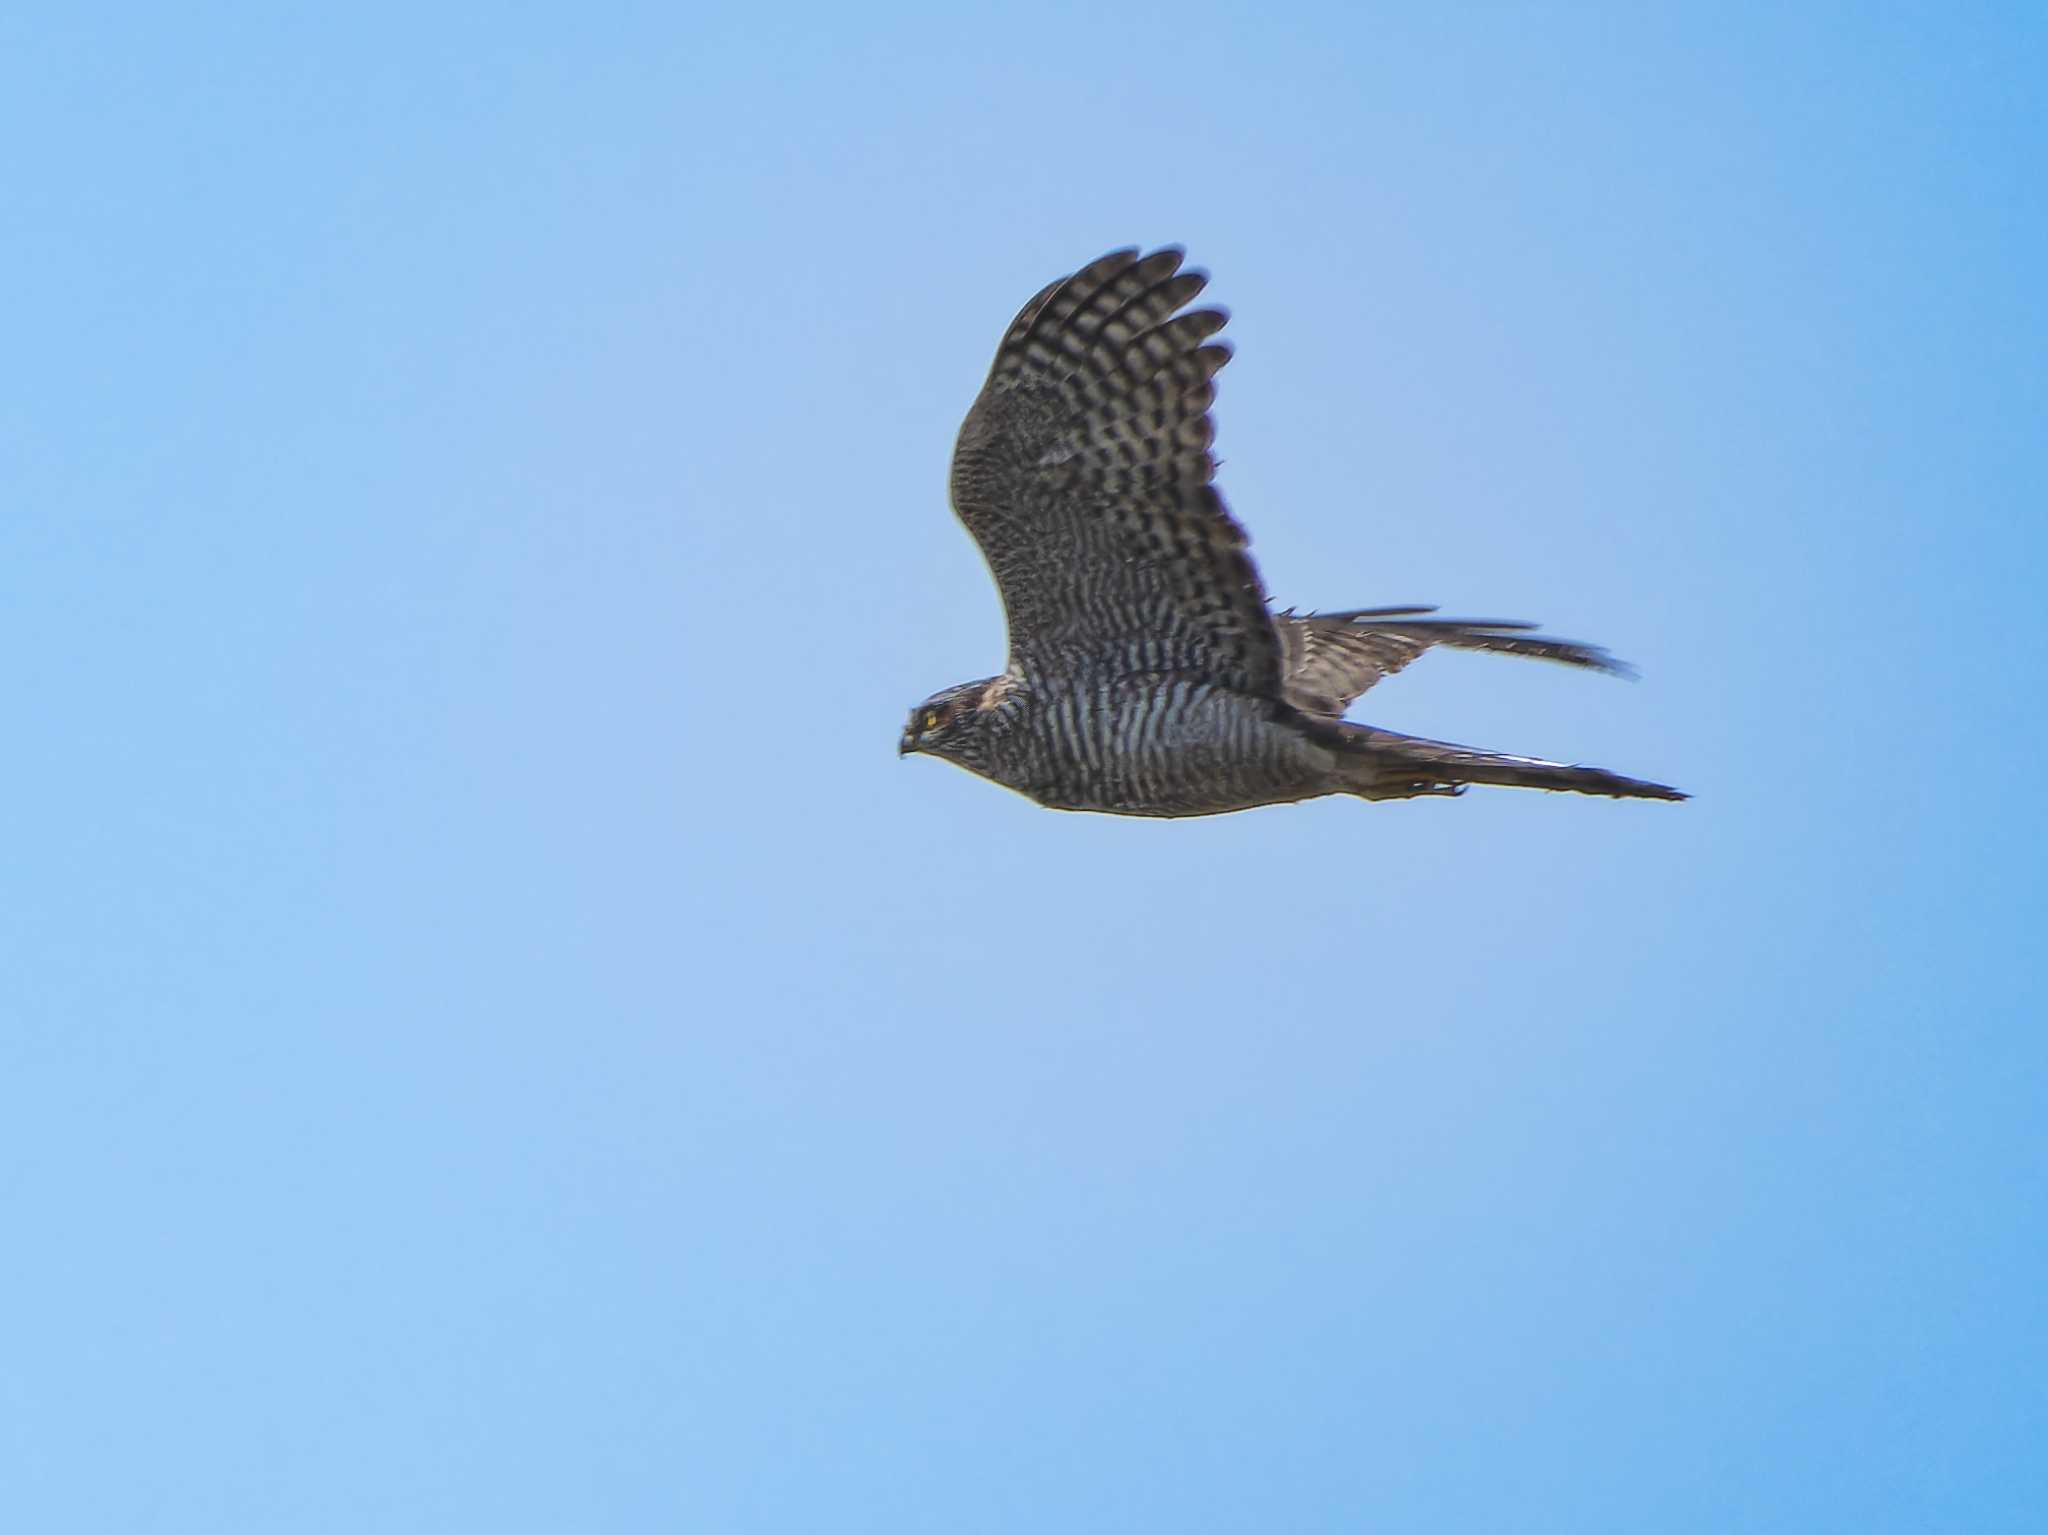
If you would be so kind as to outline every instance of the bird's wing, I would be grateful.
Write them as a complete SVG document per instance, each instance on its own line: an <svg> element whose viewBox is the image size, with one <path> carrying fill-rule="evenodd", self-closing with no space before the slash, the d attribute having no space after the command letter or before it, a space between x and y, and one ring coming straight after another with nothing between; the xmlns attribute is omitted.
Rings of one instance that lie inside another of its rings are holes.
<svg viewBox="0 0 2048 1535"><path fill-rule="evenodd" d="M1534 657L1626 675L1631 669L1599 647L1531 633L1535 625L1518 621L1439 619L1427 617L1430 607L1408 607L1298 616L1286 612L1275 618L1282 649L1284 698L1301 712L1331 720L1339 718L1351 702L1385 677L1393 675L1435 645Z"/></svg>
<svg viewBox="0 0 2048 1535"><path fill-rule="evenodd" d="M1209 341L1226 323L1220 309L1181 311L1207 283L1205 273L1180 270L1183 253L1170 247L1141 258L1135 250L1113 252L1040 292L1017 316L1000 345L989 378L962 425L951 468L951 499L957 515L979 544L999 586L1008 621L1011 670L1022 675L1088 677L1163 672L1193 674L1254 695L1279 696L1281 645L1242 531L1213 486L1213 377L1229 358L1229 347Z"/></svg>

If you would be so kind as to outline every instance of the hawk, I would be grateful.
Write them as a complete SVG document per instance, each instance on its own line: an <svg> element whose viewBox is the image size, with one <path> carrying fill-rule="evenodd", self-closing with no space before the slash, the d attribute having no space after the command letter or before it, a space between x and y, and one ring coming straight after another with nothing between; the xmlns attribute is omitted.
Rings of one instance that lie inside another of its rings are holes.
<svg viewBox="0 0 2048 1535"><path fill-rule="evenodd" d="M960 431L951 464L951 503L992 570L1008 619L1008 664L1000 676L949 686L913 709L898 752L939 756L1051 808L1158 817L1203 816L1339 793L1375 800L1458 794L1470 783L1679 801L1681 791L1594 768L1484 751L1344 721L1351 702L1434 646L1529 656L1615 673L1627 669L1599 647L1538 635L1527 622L1435 618L1433 607L1387 607L1318 614L1272 613L1244 535L1213 484L1214 378L1230 357L1220 308L1186 308L1208 282L1178 248L1114 251L1040 291L1013 320Z"/></svg>

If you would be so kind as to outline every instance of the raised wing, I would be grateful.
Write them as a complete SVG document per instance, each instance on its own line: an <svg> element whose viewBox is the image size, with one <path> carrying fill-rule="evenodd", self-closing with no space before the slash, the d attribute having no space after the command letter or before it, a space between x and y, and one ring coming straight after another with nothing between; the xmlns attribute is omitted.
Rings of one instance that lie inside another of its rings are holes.
<svg viewBox="0 0 2048 1535"><path fill-rule="evenodd" d="M1282 649L1284 698L1302 712L1332 721L1342 716L1349 704L1383 678L1393 675L1434 645L1535 657L1629 676L1631 670L1600 647L1533 634L1536 626L1527 622L1428 618L1432 607L1406 607L1296 616L1286 612L1275 618Z"/></svg>
<svg viewBox="0 0 2048 1535"><path fill-rule="evenodd" d="M1213 486L1213 377L1231 355L1226 345L1209 343L1227 317L1215 308L1177 313L1206 286L1206 274L1180 270L1184 252L1170 247L1140 258L1135 250L1116 251L1040 292L1012 322L956 443L951 476L952 505L991 566L1006 609L1011 669L1026 677L1095 677L1165 672L1197 675L1246 693L1279 696L1281 647L1244 535Z"/></svg>

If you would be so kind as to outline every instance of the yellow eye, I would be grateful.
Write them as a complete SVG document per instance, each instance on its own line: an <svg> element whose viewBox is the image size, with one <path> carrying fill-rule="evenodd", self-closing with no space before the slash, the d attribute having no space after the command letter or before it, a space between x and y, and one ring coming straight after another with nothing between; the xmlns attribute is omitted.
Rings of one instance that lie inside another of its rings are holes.
<svg viewBox="0 0 2048 1535"><path fill-rule="evenodd" d="M936 710L926 710L923 719L923 729L927 731L936 730L941 722L941 714Z"/></svg>

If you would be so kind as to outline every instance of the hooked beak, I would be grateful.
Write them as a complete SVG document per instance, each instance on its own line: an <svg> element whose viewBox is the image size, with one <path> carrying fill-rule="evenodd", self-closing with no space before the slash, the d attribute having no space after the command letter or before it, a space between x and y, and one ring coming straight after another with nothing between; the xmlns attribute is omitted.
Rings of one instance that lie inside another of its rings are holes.
<svg viewBox="0 0 2048 1535"><path fill-rule="evenodd" d="M899 741L899 758L912 753L917 749L917 741L915 736L906 729Z"/></svg>

